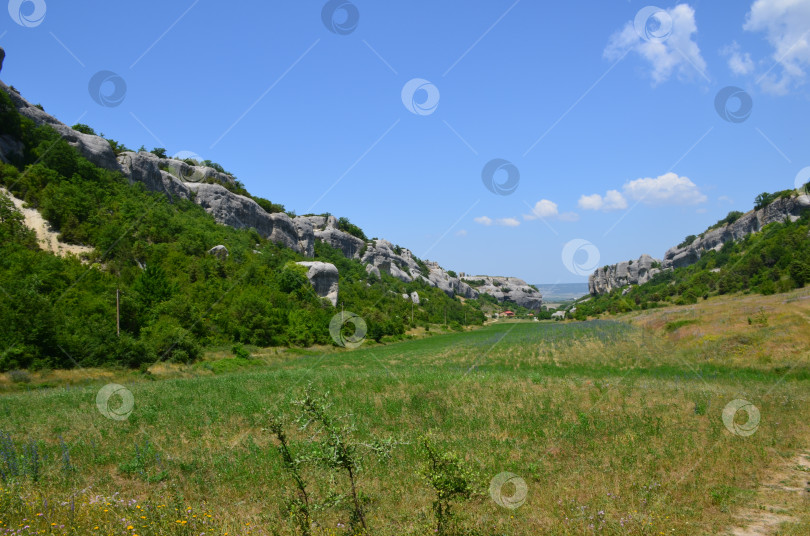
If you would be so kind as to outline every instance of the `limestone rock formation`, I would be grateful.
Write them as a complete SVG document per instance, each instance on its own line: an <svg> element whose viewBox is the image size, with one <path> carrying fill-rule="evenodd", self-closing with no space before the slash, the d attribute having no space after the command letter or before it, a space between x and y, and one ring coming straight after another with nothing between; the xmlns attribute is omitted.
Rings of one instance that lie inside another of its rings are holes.
<svg viewBox="0 0 810 536"><path fill-rule="evenodd" d="M292 219L285 213L268 213L252 199L231 192L224 185L234 184L234 178L209 167L192 165L185 161L171 158L161 158L151 153L126 151L116 156L109 142L102 137L78 132L31 104L0 81L0 89L8 94L19 112L39 125L49 125L83 156L97 166L122 173L131 183L140 182L149 190L165 194L169 200L191 199L212 215L217 222L238 228L255 228L258 233L270 240L284 245L307 257L313 257L315 240L319 240L341 251L345 257L360 260L365 264L367 273L379 276L381 272L386 272L404 282L421 281L440 289L450 296L476 298L479 292L460 278L450 274L436 263L427 261L423 264L407 249L398 247L385 240L366 241L339 229L338 220L332 216L305 216ZM505 296L535 309L541 303L540 294L520 280L512 278L497 278L520 283L508 283L505 288L488 288L497 296ZM0 133L0 160L8 162L22 155L23 147L20 141ZM0 68L3 54L0 48Z"/></svg>
<svg viewBox="0 0 810 536"><path fill-rule="evenodd" d="M373 266L380 271L383 271L404 282L408 283L412 282L415 278L423 277L418 264L413 255L408 249L402 248L397 249L390 241L379 239L368 245L362 258L362 262Z"/></svg>
<svg viewBox="0 0 810 536"><path fill-rule="evenodd" d="M118 163L123 174L129 179L130 183L141 182L149 191L163 192L171 199L176 198L189 199L191 195L189 188L183 183L160 168L161 159L155 155L145 152L123 152L118 157Z"/></svg>
<svg viewBox="0 0 810 536"><path fill-rule="evenodd" d="M433 286L440 289L450 296L460 295L465 298L474 299L478 297L478 292L460 278L452 276L435 262L427 261L425 263L429 270L427 277L428 282Z"/></svg>
<svg viewBox="0 0 810 536"><path fill-rule="evenodd" d="M95 165L103 168L118 171L120 167L113 151L108 141L101 137L79 133L28 102L20 95L0 81L0 89L6 92L19 112L39 125L47 124L53 128L71 145L77 148L82 155Z"/></svg>
<svg viewBox="0 0 810 536"><path fill-rule="evenodd" d="M218 171L210 167L190 165L185 161L172 158L160 159L160 165L165 168L167 172L182 182L199 182L214 181L225 184L234 183L234 178L230 175Z"/></svg>
<svg viewBox="0 0 810 536"><path fill-rule="evenodd" d="M608 293L614 289L630 285L636 285L646 283L657 273L661 271L661 261L645 254L635 261L626 261L597 269L589 278L588 284L590 293L595 295Z"/></svg>
<svg viewBox="0 0 810 536"><path fill-rule="evenodd" d="M358 259L364 251L366 244L363 240L339 229L337 219L333 216L302 216L295 218L296 222L306 222L311 225L316 239L342 251L343 255L347 258L354 259Z"/></svg>
<svg viewBox="0 0 810 536"><path fill-rule="evenodd" d="M802 210L810 206L810 198L806 194L790 198L781 198L758 210L751 210L732 223L706 232L691 243L683 247L674 247L669 249L664 256L663 268L677 268L695 263L703 253L712 249L719 250L723 244L729 241L738 240L749 234L757 232L766 225L773 222L794 221L799 218Z"/></svg>
<svg viewBox="0 0 810 536"><path fill-rule="evenodd" d="M542 304L542 296L540 292L521 279L512 277L487 276L481 275L475 276L464 274L460 274L462 280L468 284L473 283L478 293L483 294L487 294L496 298L499 302L509 301L513 302L523 307L534 310L539 310Z"/></svg>
<svg viewBox="0 0 810 536"><path fill-rule="evenodd" d="M316 293L319 297L326 298L336 307L339 289L339 276L338 269L332 263L314 262L298 262L297 264L308 268L307 277L312 285Z"/></svg>
<svg viewBox="0 0 810 536"><path fill-rule="evenodd" d="M251 199L231 192L219 184L185 183L186 187L194 193L193 200L211 214L217 222L237 228L254 228L261 235L274 242L280 243L302 254L306 254L307 244L299 240L297 229L291 218L283 213L277 213L269 214Z"/></svg>
<svg viewBox="0 0 810 536"><path fill-rule="evenodd" d="M676 246L667 251L661 264L660 270L669 270L694 264L706 252L712 250L718 251L727 242L739 240L750 234L758 232L764 226L774 222L795 221L800 217L802 211L810 206L810 196L797 194L789 198L779 198L761 209L749 211L733 222L714 229L709 230L697 237L692 242L681 247ZM645 283L659 270L648 265L656 260L644 254L634 266L624 262L597 269L589 278L589 292L594 295L604 294L622 286Z"/></svg>

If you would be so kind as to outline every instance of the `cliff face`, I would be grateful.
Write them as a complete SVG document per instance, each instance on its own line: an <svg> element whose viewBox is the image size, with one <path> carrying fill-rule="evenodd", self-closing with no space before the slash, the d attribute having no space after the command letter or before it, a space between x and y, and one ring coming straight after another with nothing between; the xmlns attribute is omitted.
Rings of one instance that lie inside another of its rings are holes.
<svg viewBox="0 0 810 536"><path fill-rule="evenodd" d="M777 199L761 209L749 211L733 222L707 231L690 243L681 247L670 248L665 254L663 261L658 261L645 254L637 261L627 261L597 269L589 278L589 290L591 294L596 295L608 293L614 289L629 285L643 284L660 271L687 266L696 263L704 253L711 250L719 250L725 243L738 240L750 234L758 232L761 228L771 223L797 220L804 209L810 206L810 197L806 195L795 195L794 197ZM660 270L651 266L654 262L659 262L661 266Z"/></svg>
<svg viewBox="0 0 810 536"><path fill-rule="evenodd" d="M479 293L491 295L501 302L508 301L514 302L523 307L534 310L539 310L542 304L542 294L523 280L512 277L484 276L480 275L476 276L461 274L462 279L468 283L473 283L476 289Z"/></svg>
<svg viewBox="0 0 810 536"><path fill-rule="evenodd" d="M171 200L191 200L205 209L219 223L239 228L254 228L263 237L286 246L307 257L313 257L315 240L320 240L340 250L348 258L358 259L366 265L367 272L378 274L383 271L405 282L420 280L440 289L450 296L458 295L467 298L477 298L479 292L460 278L452 276L435 262L426 261L421 267L411 252L403 248L399 249L386 240L365 241L339 229L337 219L332 216L305 216L290 218L286 213L268 213L252 199L232 192L224 186L234 183L233 177L206 166L193 166L184 161L171 158L162 158L147 152L123 152L116 156L108 141L102 137L78 132L25 100L21 95L0 82L0 89L6 92L19 112L39 125L48 125L55 130L86 159L102 168L120 172L132 183L141 182L148 190L165 194ZM491 278L480 276L494 283L480 290L492 294L500 300L510 299L530 308L539 308L541 301L539 292L532 289L523 281L515 278ZM0 132L0 160L7 162L12 158L23 154L22 142Z"/></svg>
<svg viewBox="0 0 810 536"><path fill-rule="evenodd" d="M782 222L786 220L794 221L799 218L802 210L810 205L810 199L806 194L792 198L781 198L758 210L749 211L734 222L706 232L690 244L680 248L676 247L670 248L665 254L663 264L664 269L686 266L695 263L705 251L713 250L719 250L725 242L738 240L749 234L757 232L766 225L775 222Z"/></svg>
<svg viewBox="0 0 810 536"><path fill-rule="evenodd" d="M608 293L614 289L629 285L643 284L650 280L656 273L660 272L661 261L645 254L635 261L626 261L597 269L588 279L589 292L594 295Z"/></svg>

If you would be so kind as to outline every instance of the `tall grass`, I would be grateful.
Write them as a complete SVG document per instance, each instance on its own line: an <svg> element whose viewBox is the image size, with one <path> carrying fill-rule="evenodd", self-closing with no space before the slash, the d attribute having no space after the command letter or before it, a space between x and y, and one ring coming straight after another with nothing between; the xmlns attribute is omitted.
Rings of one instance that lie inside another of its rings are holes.
<svg viewBox="0 0 810 536"><path fill-rule="evenodd" d="M581 323L506 323L474 331L342 352L300 354L271 364L222 375L129 384L136 408L126 421L114 421L101 416L94 403L100 385L34 391L0 396L0 427L16 445L34 441L41 460L36 481L19 473L6 481L0 495L0 529L24 526L57 534L297 534L299 525L290 519L288 501L296 489L271 428L270 414L292 421L293 404L310 384L318 392L331 391L332 415L351 417L353 441L363 445L385 436L397 445L388 460L367 459L355 482L368 534L434 534L436 494L419 474L425 462L419 438L428 433L437 450L457 453L477 476L470 500L453 507L458 533L489 535L555 534L715 534L731 523L734 509L749 502L764 472L787 453L807 443L808 380L784 372L784 362L748 367L707 359L665 332L609 321ZM730 434L720 418L725 404L740 397L757 405L763 418L755 434L746 438ZM519 475L527 484L526 503L513 511L497 505L487 492L491 479L504 471ZM327 467L309 466L307 476L313 495L353 495L347 481ZM349 534L352 520L346 508L325 508L312 514L313 534ZM306 452L313 444L305 429L285 427L290 452ZM65 445L73 471L65 470Z"/></svg>

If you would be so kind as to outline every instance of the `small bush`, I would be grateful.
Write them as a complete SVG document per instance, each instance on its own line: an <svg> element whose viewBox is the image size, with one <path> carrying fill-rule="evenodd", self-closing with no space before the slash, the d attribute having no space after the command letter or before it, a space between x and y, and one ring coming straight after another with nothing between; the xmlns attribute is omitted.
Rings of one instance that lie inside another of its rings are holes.
<svg viewBox="0 0 810 536"><path fill-rule="evenodd" d="M9 377L12 382L16 384L25 383L25 384L29 383L33 380L30 375L27 371L21 370L13 370L9 372Z"/></svg>

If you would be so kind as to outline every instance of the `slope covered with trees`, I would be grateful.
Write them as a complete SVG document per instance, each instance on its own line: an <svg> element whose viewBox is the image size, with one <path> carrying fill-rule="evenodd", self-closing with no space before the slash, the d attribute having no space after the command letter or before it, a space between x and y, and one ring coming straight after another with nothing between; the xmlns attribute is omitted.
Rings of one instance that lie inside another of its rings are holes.
<svg viewBox="0 0 810 536"><path fill-rule="evenodd" d="M39 211L66 242L94 247L88 258L61 257L42 250L7 195L0 196L0 372L17 368L55 368L117 364L135 367L161 360L187 362L199 358L204 347L238 342L262 346L332 344L327 327L336 310L316 295L301 268L293 263L304 258L291 250L262 238L255 230L239 230L216 223L202 208L189 201L170 201L163 195L146 191L141 184L131 184L119 173L95 167L48 126L38 126L18 113L6 93L0 91L0 132L23 142L23 153L9 164L0 164L0 185ZM340 270L340 301L344 308L366 318L370 338L399 337L411 326L448 321L456 325L481 323L484 319L477 301L463 303L423 283L405 284L383 273L380 278L367 274L360 261L349 260L325 244L317 244L316 259L334 263ZM424 303L414 309L400 294L417 290ZM231 252L225 259L206 254L210 248L222 244ZM120 302L120 334L116 325L116 294Z"/></svg>

